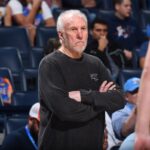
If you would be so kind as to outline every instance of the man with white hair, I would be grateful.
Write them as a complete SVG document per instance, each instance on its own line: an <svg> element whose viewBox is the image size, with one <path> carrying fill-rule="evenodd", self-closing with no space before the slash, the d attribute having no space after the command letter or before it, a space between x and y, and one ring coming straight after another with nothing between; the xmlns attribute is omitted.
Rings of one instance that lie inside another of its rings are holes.
<svg viewBox="0 0 150 150"><path fill-rule="evenodd" d="M100 60L94 56L83 53L87 43L88 34L87 19L84 14L77 10L69 10L64 12L58 17L57 24L57 30L60 42L61 42L61 47L57 50L48 55L41 61L39 69L39 95L41 107L40 116L41 120L40 124L39 139L39 150L95 150L102 149L104 132L105 124L105 110L110 111L114 111L122 107L124 103L123 95L118 88L112 81L106 68Z"/></svg>
<svg viewBox="0 0 150 150"><path fill-rule="evenodd" d="M6 137L3 142L1 150L38 150L38 148L37 144L39 128L40 117L39 115L40 105L37 101L37 103L33 104L29 112L28 122L26 126L24 127L19 128L18 130L14 131L6 136Z"/></svg>

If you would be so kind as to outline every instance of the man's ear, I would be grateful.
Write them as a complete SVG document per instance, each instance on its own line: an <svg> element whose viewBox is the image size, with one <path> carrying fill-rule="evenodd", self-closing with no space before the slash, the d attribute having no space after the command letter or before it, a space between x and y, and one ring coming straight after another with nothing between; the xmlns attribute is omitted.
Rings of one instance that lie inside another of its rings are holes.
<svg viewBox="0 0 150 150"><path fill-rule="evenodd" d="M58 36L61 41L64 39L63 34L62 32L58 31Z"/></svg>
<svg viewBox="0 0 150 150"><path fill-rule="evenodd" d="M120 4L116 4L115 6L115 10L118 11L120 7Z"/></svg>

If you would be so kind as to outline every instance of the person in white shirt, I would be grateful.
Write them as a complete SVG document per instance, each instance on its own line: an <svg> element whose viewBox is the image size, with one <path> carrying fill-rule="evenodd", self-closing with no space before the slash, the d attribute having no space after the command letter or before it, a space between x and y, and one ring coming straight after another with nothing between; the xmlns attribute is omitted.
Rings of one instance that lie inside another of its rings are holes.
<svg viewBox="0 0 150 150"><path fill-rule="evenodd" d="M7 3L6 12L6 16L4 22L5 26L19 25L20 26L27 27L27 28L29 31L29 33L32 44L34 43L35 33L35 27L42 23L43 21L44 26L50 27L51 26L55 26L55 23L51 10L46 2L47 1L35 0L29 0L31 1L23 0L10 0L8 4ZM39 13L41 10L41 14Z"/></svg>

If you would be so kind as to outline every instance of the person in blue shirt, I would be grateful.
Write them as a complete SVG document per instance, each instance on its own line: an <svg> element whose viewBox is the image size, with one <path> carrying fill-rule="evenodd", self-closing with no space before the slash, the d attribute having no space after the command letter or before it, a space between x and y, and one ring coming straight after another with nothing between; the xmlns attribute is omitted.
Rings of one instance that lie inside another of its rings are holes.
<svg viewBox="0 0 150 150"><path fill-rule="evenodd" d="M126 137L131 133L134 132L136 119L136 107L137 95L140 84L140 79L136 77L134 77L127 80L124 85L124 89L125 95L127 102L124 108L117 111L112 114L112 125L115 133L118 139L122 140Z"/></svg>

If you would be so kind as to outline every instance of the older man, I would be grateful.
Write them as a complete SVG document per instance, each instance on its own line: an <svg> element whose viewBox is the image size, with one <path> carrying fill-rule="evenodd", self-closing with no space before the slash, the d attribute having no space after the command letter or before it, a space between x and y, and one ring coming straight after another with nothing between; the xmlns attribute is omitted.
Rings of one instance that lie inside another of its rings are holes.
<svg viewBox="0 0 150 150"><path fill-rule="evenodd" d="M87 21L85 15L78 10L70 10L64 12L58 17L57 24L57 29L59 38L61 43L61 47L57 50L50 54L45 57L42 61L39 68L39 92L41 107L40 115L41 119L39 139L39 150L86 150L93 150L102 149L105 123L105 110L114 111L122 107L124 103L124 100L122 94L115 84L111 80L106 68L99 59L93 56L83 53L87 43L88 34Z"/></svg>

